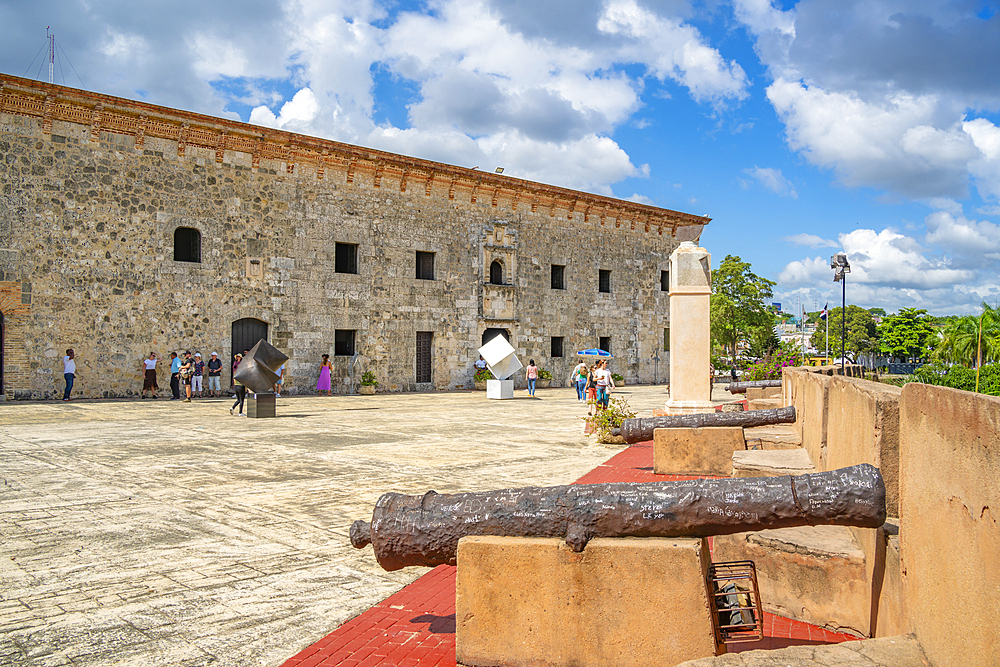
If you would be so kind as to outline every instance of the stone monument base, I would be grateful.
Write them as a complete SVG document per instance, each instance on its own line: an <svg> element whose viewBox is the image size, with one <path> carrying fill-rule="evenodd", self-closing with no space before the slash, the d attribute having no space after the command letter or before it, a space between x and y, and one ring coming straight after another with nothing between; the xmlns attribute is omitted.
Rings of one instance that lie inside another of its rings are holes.
<svg viewBox="0 0 1000 667"><path fill-rule="evenodd" d="M246 413L249 418L272 418L276 416L276 395L273 393L256 393L248 392Z"/></svg>
<svg viewBox="0 0 1000 667"><path fill-rule="evenodd" d="M664 409L662 414L666 416L705 413L710 413L715 411L715 405L710 401L683 401L670 399L665 404Z"/></svg>
<svg viewBox="0 0 1000 667"><path fill-rule="evenodd" d="M705 577L710 559L706 540L693 538L599 538L590 541L583 553L574 553L560 538L463 537L458 545L456 596L456 659L462 666L635 667L654 665L674 665L682 661L725 653L724 645L716 646Z"/></svg>
<svg viewBox="0 0 1000 667"><path fill-rule="evenodd" d="M662 428L653 430L653 473L658 474L695 474L730 477L732 472L733 452L746 449L742 427L706 427L704 428Z"/></svg>
<svg viewBox="0 0 1000 667"><path fill-rule="evenodd" d="M514 392L514 380L499 380L491 379L487 381L487 399L512 399Z"/></svg>

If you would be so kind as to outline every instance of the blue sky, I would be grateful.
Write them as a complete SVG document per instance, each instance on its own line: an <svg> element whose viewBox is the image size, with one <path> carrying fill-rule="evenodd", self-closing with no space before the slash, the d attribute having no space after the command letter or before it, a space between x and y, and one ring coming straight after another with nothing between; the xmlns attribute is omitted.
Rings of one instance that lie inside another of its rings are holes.
<svg viewBox="0 0 1000 667"><path fill-rule="evenodd" d="M840 302L828 257L844 250L852 262L847 301L867 307L920 307L936 314L975 313L980 302L1000 303L1000 1L858 0L731 0L435 0L429 3L362 0L155 1L137 7L123 0L0 2L0 70L16 75L47 76L36 56L50 24L59 46L58 83L466 166L504 167L506 174L713 217L701 238L716 264L731 253L751 262L756 272L778 282L775 298L789 310Z"/></svg>

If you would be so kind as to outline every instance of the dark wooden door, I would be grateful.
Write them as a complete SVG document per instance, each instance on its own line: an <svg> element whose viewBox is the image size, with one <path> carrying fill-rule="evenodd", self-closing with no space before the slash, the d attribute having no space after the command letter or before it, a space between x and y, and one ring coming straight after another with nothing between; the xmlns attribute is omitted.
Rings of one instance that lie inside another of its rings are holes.
<svg viewBox="0 0 1000 667"><path fill-rule="evenodd" d="M230 370L236 353L242 354L245 350L249 350L261 340L267 340L268 330L268 324L260 320L253 318L243 318L232 323L232 328Z"/></svg>
<svg viewBox="0 0 1000 667"><path fill-rule="evenodd" d="M428 383L432 382L432 352L433 332L417 332L416 337L416 383Z"/></svg>

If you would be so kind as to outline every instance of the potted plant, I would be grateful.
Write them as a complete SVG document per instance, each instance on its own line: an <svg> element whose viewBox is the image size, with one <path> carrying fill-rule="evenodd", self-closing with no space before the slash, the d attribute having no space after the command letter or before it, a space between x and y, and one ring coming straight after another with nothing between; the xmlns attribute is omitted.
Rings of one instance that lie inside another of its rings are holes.
<svg viewBox="0 0 1000 667"><path fill-rule="evenodd" d="M372 371L365 371L362 375L359 390L359 394L368 395L373 395L379 385L375 375Z"/></svg>
<svg viewBox="0 0 1000 667"><path fill-rule="evenodd" d="M621 375L616 373L612 373L611 377L616 387L624 386L624 377Z"/></svg>
<svg viewBox="0 0 1000 667"><path fill-rule="evenodd" d="M539 369L536 384L536 388L548 388L551 386L552 376L551 372L547 370L543 369Z"/></svg>
<svg viewBox="0 0 1000 667"><path fill-rule="evenodd" d="M630 419L636 416L628 404L628 399L624 398L612 398L608 408L604 410L599 410L597 414L583 418L585 422L585 435L596 434L598 443L611 444L626 444L621 436L611 436L611 429L620 427L625 419Z"/></svg>
<svg viewBox="0 0 1000 667"><path fill-rule="evenodd" d="M475 389L482 391L486 390L486 384L488 380L493 379L493 376L491 372L488 368L484 368L480 369L477 369L473 377Z"/></svg>

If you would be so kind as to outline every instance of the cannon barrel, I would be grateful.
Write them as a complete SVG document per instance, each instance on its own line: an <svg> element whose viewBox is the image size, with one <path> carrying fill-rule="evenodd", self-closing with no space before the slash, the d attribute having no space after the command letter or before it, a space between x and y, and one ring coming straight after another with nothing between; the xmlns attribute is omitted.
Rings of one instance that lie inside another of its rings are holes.
<svg viewBox="0 0 1000 667"><path fill-rule="evenodd" d="M431 490L420 497L387 492L376 502L371 522L355 521L350 530L351 543L358 549L372 543L377 562L388 572L410 566L455 565L459 539L465 536L562 537L574 551L582 551L590 539L597 537L701 537L765 529L810 525L882 526L886 516L884 483L877 467L864 464L823 473L778 477L698 479L644 483L617 483L524 488L454 494L438 494Z"/></svg>
<svg viewBox="0 0 1000 667"><path fill-rule="evenodd" d="M749 388L774 388L782 386L782 379L773 379L771 380L762 380L742 382L736 382L729 384L726 388L731 394L746 393Z"/></svg>
<svg viewBox="0 0 1000 667"><path fill-rule="evenodd" d="M626 443L640 442L652 439L654 430L660 428L751 427L783 423L794 423L796 418L794 406L773 409L738 412L718 412L630 419L623 420L622 426L611 430L612 435L623 437Z"/></svg>

